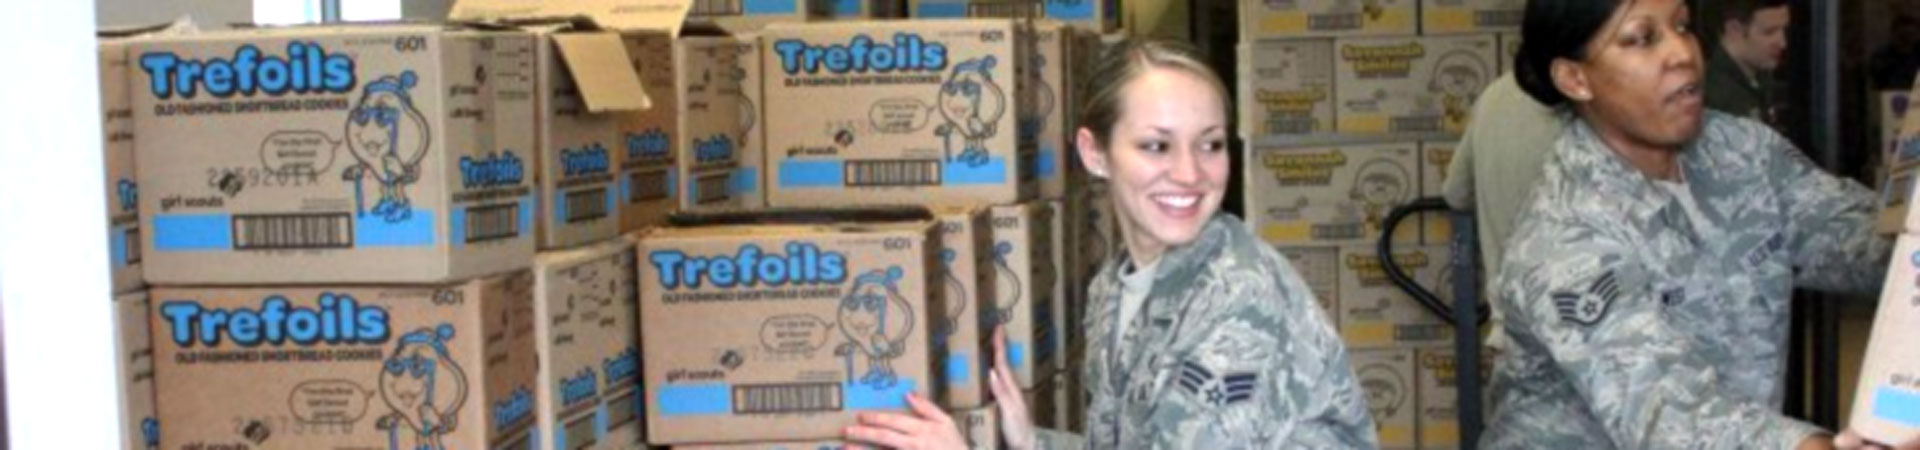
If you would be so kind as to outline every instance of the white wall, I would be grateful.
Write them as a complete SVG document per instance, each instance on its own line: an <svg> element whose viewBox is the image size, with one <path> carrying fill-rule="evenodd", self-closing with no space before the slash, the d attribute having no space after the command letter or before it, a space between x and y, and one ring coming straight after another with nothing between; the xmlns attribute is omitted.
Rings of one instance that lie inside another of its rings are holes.
<svg viewBox="0 0 1920 450"><path fill-rule="evenodd" d="M103 27L146 25L169 22L183 15L190 15L201 29L217 29L224 28L233 23L252 23L253 0L95 0L96 24Z"/></svg>

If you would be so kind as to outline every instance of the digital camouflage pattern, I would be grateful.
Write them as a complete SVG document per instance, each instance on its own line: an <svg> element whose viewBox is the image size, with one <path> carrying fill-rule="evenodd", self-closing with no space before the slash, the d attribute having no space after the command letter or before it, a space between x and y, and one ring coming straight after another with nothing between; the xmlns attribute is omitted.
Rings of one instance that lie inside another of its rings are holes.
<svg viewBox="0 0 1920 450"><path fill-rule="evenodd" d="M1086 443L1089 448L1188 448L1201 449L1292 448L1332 449L1377 447L1374 427L1342 344L1302 279L1279 252L1254 238L1239 220L1221 213L1211 220L1193 243L1167 251L1155 266L1154 282L1143 307L1124 334L1116 332L1122 293L1118 258L1107 261L1090 288L1087 321L1089 351L1085 371L1086 388L1092 402L1087 412Z"/></svg>
<svg viewBox="0 0 1920 450"><path fill-rule="evenodd" d="M1521 214L1496 291L1507 320L1492 340L1500 355L1491 384L1494 410L1481 443L1489 449L1554 448L1688 449L1731 448L1790 449L1818 428L1780 415L1792 289L1799 287L1832 291L1877 292L1892 241L1873 234L1874 193L1855 183L1828 175L1811 164L1790 144L1761 123L1708 111L1702 133L1680 156L1684 179L1707 223L1696 223L1676 197L1615 156L1584 121L1575 121L1561 136L1528 209Z"/></svg>

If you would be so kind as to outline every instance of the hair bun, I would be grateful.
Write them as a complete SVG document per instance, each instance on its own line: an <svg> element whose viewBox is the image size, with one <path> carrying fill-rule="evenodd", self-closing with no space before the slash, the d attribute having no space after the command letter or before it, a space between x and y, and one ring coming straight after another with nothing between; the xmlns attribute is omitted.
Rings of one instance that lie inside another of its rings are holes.
<svg viewBox="0 0 1920 450"><path fill-rule="evenodd" d="M1552 79L1551 70L1552 62L1555 58L1551 55L1536 55L1542 52L1535 46L1529 46L1530 42L1522 42L1520 48L1514 58L1514 69L1515 81L1524 92L1540 103L1549 106L1558 106L1570 100L1560 91Z"/></svg>

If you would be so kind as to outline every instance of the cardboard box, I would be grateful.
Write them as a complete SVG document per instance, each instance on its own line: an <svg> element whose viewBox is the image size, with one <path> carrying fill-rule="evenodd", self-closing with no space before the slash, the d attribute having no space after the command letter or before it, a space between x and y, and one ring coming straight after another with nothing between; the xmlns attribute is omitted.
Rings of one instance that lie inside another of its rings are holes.
<svg viewBox="0 0 1920 450"><path fill-rule="evenodd" d="M155 412L154 359L149 320L150 301L146 291L135 291L116 296L114 303L117 321L115 330L118 390L120 394L120 418L123 449L157 448L159 444L159 423Z"/></svg>
<svg viewBox="0 0 1920 450"><path fill-rule="evenodd" d="M1339 247L1303 247L1277 246L1277 250L1288 259L1290 264L1308 286L1324 314L1324 318L1337 330L1339 329L1338 314L1342 269L1341 252Z"/></svg>
<svg viewBox="0 0 1920 450"><path fill-rule="evenodd" d="M741 165L740 141L745 135L744 94L739 59L739 38L727 36L689 36L678 39L673 46L678 117L679 173L684 175L680 187L680 209L739 208L744 204L737 194L735 170Z"/></svg>
<svg viewBox="0 0 1920 450"><path fill-rule="evenodd" d="M1068 365L1066 357L1075 353L1076 349L1084 348L1084 331L1081 320L1084 306L1082 302L1069 287L1073 282L1065 276L1077 262L1072 259L1074 255L1068 246L1070 242L1066 220L1069 213L1063 200L1048 200L1047 204L1049 220L1047 224L1052 241L1049 248L1056 273L1056 280L1053 284L1053 303L1052 324L1055 334L1054 354L1059 356L1060 370L1079 366Z"/></svg>
<svg viewBox="0 0 1920 450"><path fill-rule="evenodd" d="M998 450L1000 435L997 406L990 403L981 407L950 411L953 420L960 429L962 437L967 441L967 447L971 450Z"/></svg>
<svg viewBox="0 0 1920 450"><path fill-rule="evenodd" d="M1458 419L1458 390L1455 354L1451 348L1425 348L1416 350L1417 405L1419 409L1417 420L1419 449L1451 449L1460 448L1460 431ZM1478 378L1483 395L1490 394L1488 386L1494 361L1490 352L1483 349ZM1494 406L1483 397L1482 408L1489 408Z"/></svg>
<svg viewBox="0 0 1920 450"><path fill-rule="evenodd" d="M1391 349L1387 350L1358 350L1348 353L1359 385L1365 392L1369 410L1377 427L1380 449L1413 449L1416 444L1416 390L1414 349Z"/></svg>
<svg viewBox="0 0 1920 450"><path fill-rule="evenodd" d="M600 243L574 249L542 253L534 261L535 328L539 369L537 385L542 387L535 396L539 429L552 436L552 449L630 449L642 445L638 381L640 369L633 242L621 237Z"/></svg>
<svg viewBox="0 0 1920 450"><path fill-rule="evenodd" d="M124 39L102 39L99 44L99 65L101 84L101 104L107 201L106 210L109 226L108 235L112 291L117 293L135 291L144 287L141 261L141 245L138 209L132 97L129 82L131 67L128 54L128 41Z"/></svg>
<svg viewBox="0 0 1920 450"><path fill-rule="evenodd" d="M908 6L910 17L917 19L936 19L978 17L1017 18L1043 18L1076 27L1104 32L1119 29L1118 4L1117 0L1042 0L1033 2L996 0L910 0ZM1036 4L1040 8L1034 11Z"/></svg>
<svg viewBox="0 0 1920 450"><path fill-rule="evenodd" d="M1420 198L1437 197L1445 197L1445 184L1458 142L1452 141L1425 141L1420 144L1421 149L1420 156L1421 185ZM1443 212L1430 212L1420 214L1419 220L1422 230L1421 243L1429 245L1446 245L1451 243L1453 230L1450 216Z"/></svg>
<svg viewBox="0 0 1920 450"><path fill-rule="evenodd" d="M1242 42L1272 39L1374 35L1412 35L1418 32L1418 0L1241 0Z"/></svg>
<svg viewBox="0 0 1920 450"><path fill-rule="evenodd" d="M1353 134L1464 132L1474 101L1496 74L1498 52L1495 34L1473 34L1448 36L1369 38L1346 38L1337 40L1336 131Z"/></svg>
<svg viewBox="0 0 1920 450"><path fill-rule="evenodd" d="M934 364L940 357L928 331L934 311L944 311L944 290L932 288L939 280L932 225L926 221L836 225L751 225L656 229L643 235L639 245L642 337L649 443L659 445L837 438L858 411L905 410L908 392L932 398Z"/></svg>
<svg viewBox="0 0 1920 450"><path fill-rule="evenodd" d="M681 127L684 110L679 79L679 60L676 56L677 43L673 35L658 33L634 33L623 36L622 41L642 84L648 88L650 108L620 115L617 126L625 150L619 171L620 210L619 231L629 233L665 224L669 215L683 209L683 197L690 179L689 141Z"/></svg>
<svg viewBox="0 0 1920 450"><path fill-rule="evenodd" d="M1023 72L1028 76L1026 81L1032 90L1032 108L1020 122L1021 140L1034 140L1038 147L1036 169L1039 180L1039 197L1045 199L1062 199L1067 193L1066 163L1062 159L1073 157L1066 117L1075 113L1068 95L1067 75L1070 63L1069 45L1074 33L1072 28L1051 20L1035 21L1033 35L1036 49L1026 61L1031 66Z"/></svg>
<svg viewBox="0 0 1920 450"><path fill-rule="evenodd" d="M990 324L1005 327L1009 362L1022 387L1032 388L1054 370L1058 355L1054 347L1058 336L1053 324L1054 304L1054 284L1058 282L1058 269L1052 265L1052 237L1047 225L1051 222L1050 211L1044 203L1027 203L1018 205L996 206L991 208L996 303L992 312Z"/></svg>
<svg viewBox="0 0 1920 450"><path fill-rule="evenodd" d="M1070 288L1077 289L1081 298L1087 298L1086 288L1112 256L1124 251L1120 237L1113 204L1108 195L1108 185L1103 180L1089 184L1085 190L1073 197L1077 202L1069 207L1073 209L1073 216L1069 218L1069 226L1076 230L1073 243L1077 255L1071 276L1075 281Z"/></svg>
<svg viewBox="0 0 1920 450"><path fill-rule="evenodd" d="M408 448L529 448L536 437L534 395L536 372L532 276L524 270L462 282L424 285L153 288L156 386L162 448L292 448L325 449Z"/></svg>
<svg viewBox="0 0 1920 450"><path fill-rule="evenodd" d="M533 250L531 167L538 167L532 137L519 113L530 110L532 41L524 34L409 25L242 31L146 40L132 44L141 66L132 78L136 134L142 137L137 155L141 240L145 277L154 284L437 282L525 267Z"/></svg>
<svg viewBox="0 0 1920 450"><path fill-rule="evenodd" d="M1524 17L1527 0L1421 0L1421 33L1426 35L1485 32L1518 32Z"/></svg>
<svg viewBox="0 0 1920 450"><path fill-rule="evenodd" d="M820 441L763 442L736 444L714 444L676 445L670 448L678 450L846 450L847 442L835 440L822 440Z"/></svg>
<svg viewBox="0 0 1920 450"><path fill-rule="evenodd" d="M1029 419L1035 427L1054 429L1059 428L1055 421L1059 417L1058 408L1055 397L1059 383L1057 374L1050 374L1033 386L1023 388L1022 394L1028 408Z"/></svg>
<svg viewBox="0 0 1920 450"><path fill-rule="evenodd" d="M1271 135L1295 135L1333 132L1335 124L1334 41L1330 39L1295 40L1243 43L1238 46L1241 62L1239 99L1241 131L1248 138Z"/></svg>
<svg viewBox="0 0 1920 450"><path fill-rule="evenodd" d="M1016 203L1035 196L1038 188L1034 170L1038 154L1033 142L1017 140L1019 107L1031 90L1019 70L1029 51L1020 41L1013 20L973 19L942 21L910 21L777 25L762 32L765 106L768 112L767 149L772 167L769 202L773 206L827 206L903 204L951 205Z"/></svg>
<svg viewBox="0 0 1920 450"><path fill-rule="evenodd" d="M1246 159L1245 207L1251 226L1267 242L1279 245L1373 245L1382 235L1383 222L1392 209L1415 200L1419 190L1419 172L1418 143L1408 143L1292 148L1250 146ZM1415 243L1419 237L1418 220L1407 220L1395 231L1396 242Z"/></svg>
<svg viewBox="0 0 1920 450"><path fill-rule="evenodd" d="M997 298L994 291L995 286L993 240L988 211L984 209L945 208L935 212L940 234L938 256L943 268L940 284L943 288L947 307L933 327L935 347L944 348L946 356L940 371L941 403L950 408L970 408L985 404L990 395L988 372L992 366L992 329L982 328L984 313L991 312Z"/></svg>
<svg viewBox="0 0 1920 450"><path fill-rule="evenodd" d="M750 210L761 209L767 207L767 191L765 187L766 165L767 158L764 133L766 120L763 99L762 82L764 75L758 35L741 35L736 42L740 67L738 74L742 95L740 102L741 135L739 164L734 173L734 194L742 208Z"/></svg>
<svg viewBox="0 0 1920 450"><path fill-rule="evenodd" d="M1920 297L1920 241L1913 236L1902 234L1897 241L1868 343L1848 428L1871 441L1881 443L1906 443L1920 438L1920 381L1920 362L1911 357L1910 347L1914 341L1915 324L1920 322L1920 305L1913 300Z"/></svg>
<svg viewBox="0 0 1920 450"><path fill-rule="evenodd" d="M1453 327L1424 307L1388 279L1373 246L1343 247L1341 258L1342 267L1338 322L1343 339L1349 348L1381 348L1414 345L1444 345L1453 343ZM1416 282L1450 304L1451 296L1451 267L1447 264L1450 253L1446 246L1409 246L1397 250L1394 256L1397 264Z"/></svg>

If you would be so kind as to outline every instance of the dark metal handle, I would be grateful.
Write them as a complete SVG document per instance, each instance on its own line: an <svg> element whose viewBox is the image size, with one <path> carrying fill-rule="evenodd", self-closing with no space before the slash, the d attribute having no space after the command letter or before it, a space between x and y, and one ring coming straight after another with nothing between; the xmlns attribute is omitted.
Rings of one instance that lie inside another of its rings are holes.
<svg viewBox="0 0 1920 450"><path fill-rule="evenodd" d="M1445 303L1436 295L1419 284L1405 273L1392 258L1394 232L1402 220L1422 212L1446 212L1450 209L1443 199L1437 197L1421 198L1394 209L1387 215L1382 224L1382 232L1377 245L1377 255L1390 281L1414 298L1420 305L1450 324L1456 324L1453 306ZM1488 315L1488 305L1476 302L1476 324L1484 324Z"/></svg>

